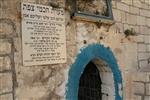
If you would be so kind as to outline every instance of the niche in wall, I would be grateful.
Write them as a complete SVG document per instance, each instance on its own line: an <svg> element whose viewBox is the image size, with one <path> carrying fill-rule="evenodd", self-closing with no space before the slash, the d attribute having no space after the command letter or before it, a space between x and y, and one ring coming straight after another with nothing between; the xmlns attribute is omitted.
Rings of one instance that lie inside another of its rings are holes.
<svg viewBox="0 0 150 100"><path fill-rule="evenodd" d="M113 18L112 9L111 0L72 0L72 5L73 9L72 7L73 11L72 9L72 15L74 19L77 19L89 21L96 22L109 24L113 24L114 22Z"/></svg>

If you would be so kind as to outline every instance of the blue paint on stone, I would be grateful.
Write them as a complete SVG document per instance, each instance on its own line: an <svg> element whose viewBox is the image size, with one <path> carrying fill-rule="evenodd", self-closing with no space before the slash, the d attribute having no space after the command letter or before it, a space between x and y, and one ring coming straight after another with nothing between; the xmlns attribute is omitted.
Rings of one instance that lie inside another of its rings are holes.
<svg viewBox="0 0 150 100"><path fill-rule="evenodd" d="M82 73L84 70L84 69L89 62L95 58L101 59L102 60L106 62L107 62L108 65L112 71L114 77L115 91L115 100L123 100L121 96L119 94L119 86L117 85L121 84L122 86L122 78L121 73L117 64L117 62L114 56L112 51L110 49L106 48L102 45L98 44L93 44L81 50L81 53L77 55L77 58L75 62L71 67L69 71L68 80L68 82L66 86L66 100L78 100L78 89L80 77Z"/></svg>

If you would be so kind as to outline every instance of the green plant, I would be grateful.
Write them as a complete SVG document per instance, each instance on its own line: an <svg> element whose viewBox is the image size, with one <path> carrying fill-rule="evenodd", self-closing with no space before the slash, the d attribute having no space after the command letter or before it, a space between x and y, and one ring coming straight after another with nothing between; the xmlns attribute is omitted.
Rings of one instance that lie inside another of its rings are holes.
<svg viewBox="0 0 150 100"><path fill-rule="evenodd" d="M137 34L133 28L129 29L126 29L124 32L124 33L126 37L130 36L134 36L137 35Z"/></svg>

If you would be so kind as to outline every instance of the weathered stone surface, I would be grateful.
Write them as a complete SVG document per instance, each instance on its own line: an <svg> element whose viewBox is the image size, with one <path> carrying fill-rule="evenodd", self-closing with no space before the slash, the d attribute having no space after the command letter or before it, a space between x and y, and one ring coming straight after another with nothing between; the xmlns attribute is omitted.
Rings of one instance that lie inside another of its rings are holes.
<svg viewBox="0 0 150 100"><path fill-rule="evenodd" d="M136 94L144 94L144 90L145 92L144 88L145 90L144 83L139 82L135 82L132 84L133 88L133 93Z"/></svg>
<svg viewBox="0 0 150 100"><path fill-rule="evenodd" d="M137 43L144 43L145 40L144 39L145 36L143 35L138 35L134 38L137 38L135 39Z"/></svg>
<svg viewBox="0 0 150 100"><path fill-rule="evenodd" d="M0 18L0 36L5 35L3 36L8 36L15 35L16 30L16 26L14 22L10 19Z"/></svg>
<svg viewBox="0 0 150 100"><path fill-rule="evenodd" d="M6 40L4 39L0 39L0 54L9 54L11 51L11 43L10 43Z"/></svg>
<svg viewBox="0 0 150 100"><path fill-rule="evenodd" d="M0 94L3 93L8 92L12 92L12 84L13 86L12 81L12 75L9 73L0 73L0 84L1 82L0 87Z"/></svg>
<svg viewBox="0 0 150 100"><path fill-rule="evenodd" d="M150 14L148 10L140 9L140 14L141 16L150 17Z"/></svg>
<svg viewBox="0 0 150 100"><path fill-rule="evenodd" d="M141 16L137 16L137 25L146 25L146 18Z"/></svg>
<svg viewBox="0 0 150 100"><path fill-rule="evenodd" d="M138 51L141 52L146 52L146 44L138 44Z"/></svg>
<svg viewBox="0 0 150 100"><path fill-rule="evenodd" d="M144 34L145 36L145 34L149 34L149 32L148 27L142 26L140 26L140 34Z"/></svg>
<svg viewBox="0 0 150 100"><path fill-rule="evenodd" d="M129 12L129 5L123 3L117 2L117 9L119 9L123 11Z"/></svg>
<svg viewBox="0 0 150 100"><path fill-rule="evenodd" d="M13 100L12 94L7 94L5 95L0 95L0 100Z"/></svg>
<svg viewBox="0 0 150 100"><path fill-rule="evenodd" d="M138 95L135 95L133 99L134 100L142 100L142 96Z"/></svg>
<svg viewBox="0 0 150 100"><path fill-rule="evenodd" d="M146 60L150 57L149 56L147 52L142 52L144 53L138 53L138 60Z"/></svg>
<svg viewBox="0 0 150 100"><path fill-rule="evenodd" d="M139 8L131 6L130 7L130 13L137 14L137 16L140 12Z"/></svg>
<svg viewBox="0 0 150 100"><path fill-rule="evenodd" d="M150 83L148 84L146 84L146 95L150 95Z"/></svg>
<svg viewBox="0 0 150 100"><path fill-rule="evenodd" d="M127 23L129 24L136 25L137 21L137 17L138 16L127 13Z"/></svg>
<svg viewBox="0 0 150 100"><path fill-rule="evenodd" d="M150 26L150 19L147 18L146 20L146 24L149 28Z"/></svg>
<svg viewBox="0 0 150 100"><path fill-rule="evenodd" d="M141 8L141 4L142 4L140 0L133 0L133 5L137 7Z"/></svg>
<svg viewBox="0 0 150 100"><path fill-rule="evenodd" d="M147 68L148 68L148 60L141 60L143 61L139 61L139 65L140 69ZM147 71L148 71L148 70L147 69Z"/></svg>
<svg viewBox="0 0 150 100"><path fill-rule="evenodd" d="M120 23L121 19L121 11L117 9L113 9L113 13L115 21L119 21Z"/></svg>
<svg viewBox="0 0 150 100"><path fill-rule="evenodd" d="M10 58L6 56L7 57L0 57L0 71L9 70L11 66L11 62Z"/></svg>
<svg viewBox="0 0 150 100"><path fill-rule="evenodd" d="M126 19L126 15L127 13L122 11L121 14L121 21L122 23L126 23L127 17Z"/></svg>
<svg viewBox="0 0 150 100"><path fill-rule="evenodd" d="M141 72L134 72L136 73L132 73L132 77L133 81L147 82L149 82L150 81L149 76L150 74L149 73Z"/></svg>
<svg viewBox="0 0 150 100"><path fill-rule="evenodd" d="M145 35L144 39L146 44L150 44L150 35Z"/></svg>
<svg viewBox="0 0 150 100"><path fill-rule="evenodd" d="M147 52L150 52L150 45L147 45Z"/></svg>
<svg viewBox="0 0 150 100"><path fill-rule="evenodd" d="M120 1L129 5L132 5L132 0L122 0Z"/></svg>
<svg viewBox="0 0 150 100"><path fill-rule="evenodd" d="M116 8L116 1L114 0L112 0L112 8Z"/></svg>
<svg viewBox="0 0 150 100"><path fill-rule="evenodd" d="M146 96L145 95L144 100L150 100L150 96Z"/></svg>

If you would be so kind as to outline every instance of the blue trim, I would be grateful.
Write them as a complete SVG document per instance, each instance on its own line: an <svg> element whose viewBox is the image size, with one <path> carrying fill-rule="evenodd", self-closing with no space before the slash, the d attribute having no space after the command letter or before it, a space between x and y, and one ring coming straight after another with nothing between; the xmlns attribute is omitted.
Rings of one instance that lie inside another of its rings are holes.
<svg viewBox="0 0 150 100"><path fill-rule="evenodd" d="M88 62L95 58L101 59L105 61L106 63L107 61L108 66L109 66L113 73L115 85L115 100L123 100L121 96L119 94L119 84L122 84L122 78L121 73L117 64L117 62L111 50L107 48L106 49L103 45L97 44L92 44L87 47L83 49L82 48L80 55L79 53L75 62L71 67L69 71L68 82L66 86L66 100L77 100L78 98L78 90L79 80L81 75L84 70L85 66L89 63Z"/></svg>

